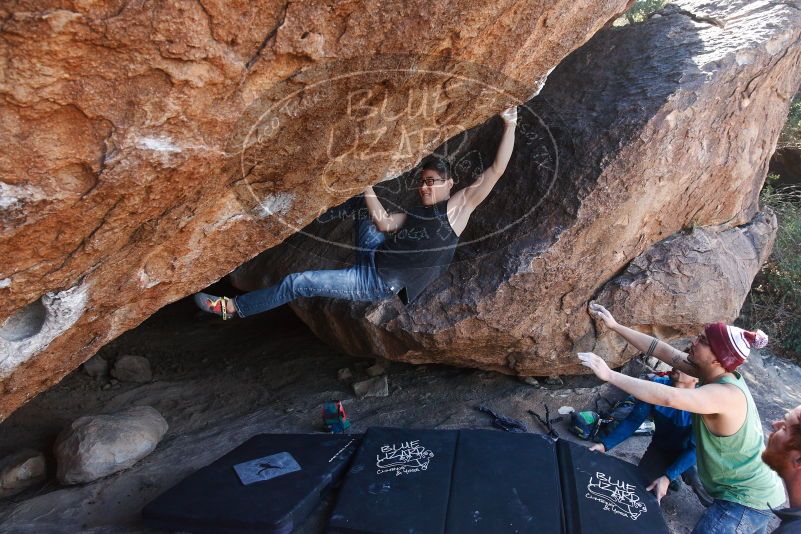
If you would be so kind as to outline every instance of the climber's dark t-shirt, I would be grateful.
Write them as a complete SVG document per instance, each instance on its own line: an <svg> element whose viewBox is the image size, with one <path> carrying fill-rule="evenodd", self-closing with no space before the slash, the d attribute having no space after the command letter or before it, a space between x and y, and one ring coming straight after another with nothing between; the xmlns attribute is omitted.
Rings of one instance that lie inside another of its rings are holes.
<svg viewBox="0 0 801 534"><path fill-rule="evenodd" d="M446 270L452 259L459 237L453 230L447 218L447 200L430 206L419 206L409 210L404 226L385 240L375 251L375 265L380 276L393 287L402 288L399 294L405 305L416 300L428 284Z"/></svg>

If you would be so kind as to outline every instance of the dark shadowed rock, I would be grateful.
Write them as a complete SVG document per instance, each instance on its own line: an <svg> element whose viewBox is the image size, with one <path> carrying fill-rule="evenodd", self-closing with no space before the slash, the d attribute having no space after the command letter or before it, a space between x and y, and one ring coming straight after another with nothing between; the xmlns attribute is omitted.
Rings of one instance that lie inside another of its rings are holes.
<svg viewBox="0 0 801 534"><path fill-rule="evenodd" d="M343 368L338 370L337 375L337 379L341 381L347 381L345 382L352 380L353 376L352 371L348 368Z"/></svg>
<svg viewBox="0 0 801 534"><path fill-rule="evenodd" d="M54 448L57 464L57 477L62 484L76 484L87 483L130 467L153 451L168 429L168 424L158 411L148 406L135 406L110 415L85 416L75 420L59 434Z"/></svg>
<svg viewBox="0 0 801 534"><path fill-rule="evenodd" d="M136 355L123 355L117 359L111 372L112 376L123 382L137 382L141 383L150 382L153 378L150 361L145 357Z"/></svg>
<svg viewBox="0 0 801 534"><path fill-rule="evenodd" d="M385 366L379 363L377 363L365 369L366 374L371 377L375 377L386 373L386 369Z"/></svg>
<svg viewBox="0 0 801 534"><path fill-rule="evenodd" d="M795 186L801 186L801 147L795 146L786 146L776 150L771 159L770 163L769 172L779 175L779 178L774 185L778 187L794 185Z"/></svg>
<svg viewBox="0 0 801 534"><path fill-rule="evenodd" d="M107 376L109 372L109 365L106 359L99 355L95 355L84 363L82 367L85 373L89 376L95 378L101 378Z"/></svg>

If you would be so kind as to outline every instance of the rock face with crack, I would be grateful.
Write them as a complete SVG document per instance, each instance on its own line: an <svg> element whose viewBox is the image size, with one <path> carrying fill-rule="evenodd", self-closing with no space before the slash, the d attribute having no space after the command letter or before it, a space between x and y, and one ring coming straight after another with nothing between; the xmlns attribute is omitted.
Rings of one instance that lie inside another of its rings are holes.
<svg viewBox="0 0 801 534"><path fill-rule="evenodd" d="M801 20L798 2L755 3L742 1L685 1L670 5L642 24L605 29L553 70L542 92L530 101L520 121L513 160L495 191L473 215L449 271L433 283L418 302L406 307L395 299L370 304L311 299L297 301L292 307L319 337L352 354L373 354L414 363L439 362L531 376L583 372L574 352L596 350L615 366L631 357L622 347L596 338L595 326L586 312L587 303L628 265L631 270L601 293L617 315L644 328L686 333L714 318L731 320L737 313L755 273L770 250L775 225L769 215L757 215L759 192L791 98L801 82ZM295 269L333 267L348 259L337 244L349 240L350 224L332 224L323 217L306 230L327 243L297 236L235 272L234 282L246 289L262 286ZM492 159L500 125L492 121L471 130L442 150L452 157L458 183L466 183ZM403 204L413 197L413 182L406 174L383 190L385 204ZM709 227L690 236L656 244L689 227ZM648 289L637 284L643 276L665 287ZM704 285L710 292L683 296L684 289ZM645 314L645 309L659 302L660 310ZM675 260L657 260L676 252Z"/></svg>
<svg viewBox="0 0 801 534"><path fill-rule="evenodd" d="M2 300L0 339L0 419L89 358L98 348L164 306L211 283L310 222L320 212L381 177L406 170L440 142L533 95L551 69L626 7L630 0L575 1L511 0L505 3L477 0L406 1L358 0L354 2L208 1L75 3L71 10L52 0L38 0L0 6L0 54L4 59L0 106L2 180L0 184L0 296ZM80 292L67 314L51 299Z"/></svg>
<svg viewBox="0 0 801 534"><path fill-rule="evenodd" d="M698 228L672 236L654 245L629 264L624 273L606 284L598 296L598 301L617 313L616 318L621 324L634 325L639 329L662 338L697 335L702 324L720 321L731 323L737 318L756 274L769 256L777 229L776 216L769 212L760 212L749 224L721 231ZM607 354L618 354L628 348L618 334L604 332L598 337L596 349Z"/></svg>

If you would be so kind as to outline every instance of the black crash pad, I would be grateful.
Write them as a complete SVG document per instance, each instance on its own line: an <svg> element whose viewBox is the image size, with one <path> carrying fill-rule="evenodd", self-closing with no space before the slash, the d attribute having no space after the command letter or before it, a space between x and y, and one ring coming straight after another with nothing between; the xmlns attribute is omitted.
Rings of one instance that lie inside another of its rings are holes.
<svg viewBox="0 0 801 534"><path fill-rule="evenodd" d="M505 532L528 533L557 533L562 531L562 509L556 453L553 442L542 434L508 433L492 430L463 430L459 432L447 519L446 532L454 534L465 533L498 533Z"/></svg>
<svg viewBox="0 0 801 534"><path fill-rule="evenodd" d="M401 429L372 427L367 431L339 492L337 502L329 522L329 533L379 533L383 534L444 533L457 437L457 431Z"/></svg>
<svg viewBox="0 0 801 534"><path fill-rule="evenodd" d="M645 489L650 483L637 466L602 453L591 451L586 447L560 440L557 444L561 483L564 504L566 532L573 534L584 534L606 532L618 534L639 533L667 534L668 530L654 495Z"/></svg>
<svg viewBox="0 0 801 534"><path fill-rule="evenodd" d="M556 444L542 435L479 430L444 431L378 428L369 428L346 476L330 521L328 532L384 534L406 533L433 534L529 532L581 534L611 532L617 534L668 533L655 497L645 489L649 483L636 466L604 454L590 451L585 447L561 440Z"/></svg>
<svg viewBox="0 0 801 534"><path fill-rule="evenodd" d="M350 459L357 448L361 435L291 434L263 434L254 437L211 464L197 471L147 505L142 512L145 524L150 527L188 532L241 533L247 532L288 533L298 526L319 503L324 493L342 477ZM241 476L233 467L247 464L239 468Z"/></svg>

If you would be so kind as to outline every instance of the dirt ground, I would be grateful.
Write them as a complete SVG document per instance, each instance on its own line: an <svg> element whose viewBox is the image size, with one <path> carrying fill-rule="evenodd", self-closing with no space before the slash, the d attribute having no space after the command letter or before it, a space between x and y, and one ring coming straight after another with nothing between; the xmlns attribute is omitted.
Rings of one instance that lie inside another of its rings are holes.
<svg viewBox="0 0 801 534"><path fill-rule="evenodd" d="M362 432L370 426L420 427L446 429L491 427L490 419L474 408L483 403L508 416L524 421L532 431L542 431L526 410L542 411L545 403L555 412L561 405L589 410L598 396L616 399L621 393L588 377L568 377L562 385L530 386L513 377L495 373L433 365L419 366L395 363L388 366L389 397L356 399L349 384L337 380L337 370L348 366L357 379L367 378L364 369L374 361L346 356L320 343L288 310L277 310L251 319L225 322L196 312L189 301L182 301L166 308L104 348L100 354L108 360L129 353L148 357L153 365L154 381L146 384L109 383L108 379L95 380L77 369L59 384L23 407L0 425L0 457L26 446L49 452L57 433L69 422L80 415L114 411L132 405L149 405L159 410L171 426L168 433L153 453L128 470L84 486L62 487L51 476L46 484L0 502L0 533L88 532L131 533L157 532L141 526L140 509L149 501L197 469L209 463L256 434L274 432L321 432L321 405L328 400L342 400L353 423L351 432ZM768 432L769 422L801 402L801 369L764 351L752 357L744 370ZM661 507L672 533L689 533L704 509L686 485L665 497ZM611 453L635 464L649 443L649 437L632 437ZM331 502L329 497L299 531L305 534L322 532ZM562 423L555 424L562 437L576 440ZM636 361L627 369L634 374L643 369Z"/></svg>

